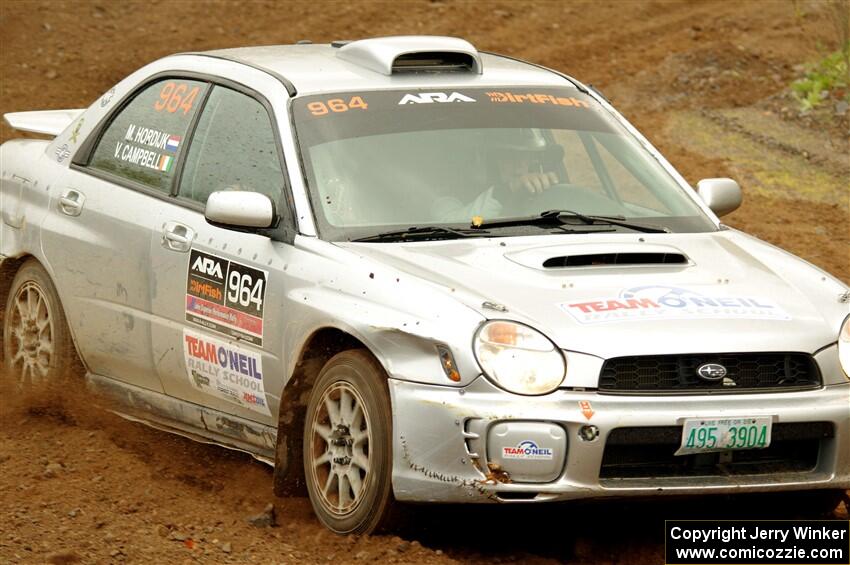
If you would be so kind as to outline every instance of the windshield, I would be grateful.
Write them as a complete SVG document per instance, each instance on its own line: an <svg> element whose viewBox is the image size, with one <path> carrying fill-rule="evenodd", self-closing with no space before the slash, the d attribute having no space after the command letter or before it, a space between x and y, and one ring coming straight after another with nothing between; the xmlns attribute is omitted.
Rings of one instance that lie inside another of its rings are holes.
<svg viewBox="0 0 850 565"><path fill-rule="evenodd" d="M684 190L644 148L595 101L572 88L505 87L488 89L368 91L304 97L293 100L293 112L316 221L325 240L349 240L414 226L469 227L476 223L536 215L548 210L570 210L581 214L619 217L677 232L714 231L715 227ZM532 223L489 231L491 236L552 232L551 227Z"/></svg>

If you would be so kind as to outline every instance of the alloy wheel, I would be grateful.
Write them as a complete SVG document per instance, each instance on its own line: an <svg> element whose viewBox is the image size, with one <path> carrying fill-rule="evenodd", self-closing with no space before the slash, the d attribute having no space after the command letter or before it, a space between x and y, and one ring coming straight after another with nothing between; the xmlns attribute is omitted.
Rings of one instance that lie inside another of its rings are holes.
<svg viewBox="0 0 850 565"><path fill-rule="evenodd" d="M344 381L338 381L325 390L311 423L312 438L309 455L314 482L318 486L320 503L331 514L341 517L351 514L362 500L371 477L370 455L371 433L369 426L369 417L362 398L352 385Z"/></svg>
<svg viewBox="0 0 850 565"><path fill-rule="evenodd" d="M13 300L9 321L11 332L10 355L9 365L14 376L16 376L20 385L35 384L47 377L54 356L54 327L44 290L35 281L28 281L19 288Z"/></svg>

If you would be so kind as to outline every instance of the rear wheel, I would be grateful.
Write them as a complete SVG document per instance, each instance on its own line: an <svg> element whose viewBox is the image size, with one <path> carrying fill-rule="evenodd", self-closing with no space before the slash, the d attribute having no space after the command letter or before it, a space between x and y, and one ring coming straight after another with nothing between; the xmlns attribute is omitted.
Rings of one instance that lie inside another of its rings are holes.
<svg viewBox="0 0 850 565"><path fill-rule="evenodd" d="M394 502L391 490L392 442L390 404L385 373L373 357L363 350L352 350L340 353L329 360L320 373L312 390L305 419L303 457L307 490L316 515L325 526L339 534L368 534L385 526Z"/></svg>
<svg viewBox="0 0 850 565"><path fill-rule="evenodd" d="M30 259L18 271L13 281L5 308L3 330L3 352L5 372L20 389L53 382L77 369L75 350L59 298L47 272L36 260Z"/></svg>

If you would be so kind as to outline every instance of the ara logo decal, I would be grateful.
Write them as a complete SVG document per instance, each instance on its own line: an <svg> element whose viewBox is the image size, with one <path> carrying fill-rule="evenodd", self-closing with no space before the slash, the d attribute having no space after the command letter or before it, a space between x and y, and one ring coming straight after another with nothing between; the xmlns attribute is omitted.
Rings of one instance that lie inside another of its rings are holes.
<svg viewBox="0 0 850 565"><path fill-rule="evenodd" d="M448 94L441 92L429 92L431 93L409 94L405 95L398 104L403 105L414 103L419 104L443 103L462 102L476 102L476 100L462 94L455 92Z"/></svg>
<svg viewBox="0 0 850 565"><path fill-rule="evenodd" d="M528 440L523 440L515 447L502 447L502 456L506 459L544 460L553 460L552 448L539 447L534 441Z"/></svg>
<svg viewBox="0 0 850 565"><path fill-rule="evenodd" d="M268 272L196 250L191 250L187 268L186 295L186 320L204 327L256 345L262 346L264 306Z"/></svg>
<svg viewBox="0 0 850 565"><path fill-rule="evenodd" d="M221 267L221 264L217 261L209 257L198 255L192 266L192 270L202 274L213 276L220 280L224 278Z"/></svg>

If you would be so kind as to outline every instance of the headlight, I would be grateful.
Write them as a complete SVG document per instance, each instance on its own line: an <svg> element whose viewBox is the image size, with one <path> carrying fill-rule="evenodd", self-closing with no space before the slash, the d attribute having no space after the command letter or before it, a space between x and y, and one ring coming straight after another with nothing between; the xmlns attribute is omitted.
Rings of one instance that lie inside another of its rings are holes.
<svg viewBox="0 0 850 565"><path fill-rule="evenodd" d="M847 378L850 379L850 316L845 318L839 331L838 342L838 349L840 364Z"/></svg>
<svg viewBox="0 0 850 565"><path fill-rule="evenodd" d="M483 324L476 334L474 342L474 351L478 362L485 374L497 384L509 391L520 394L531 395L546 394L558 388L564 379L566 368L565 360L559 349L543 334L527 326L507 321L490 321Z"/></svg>

